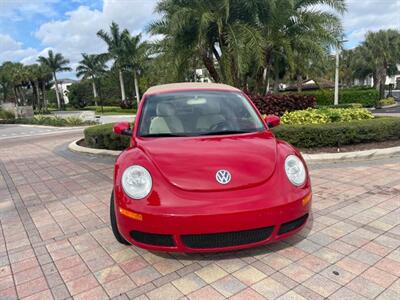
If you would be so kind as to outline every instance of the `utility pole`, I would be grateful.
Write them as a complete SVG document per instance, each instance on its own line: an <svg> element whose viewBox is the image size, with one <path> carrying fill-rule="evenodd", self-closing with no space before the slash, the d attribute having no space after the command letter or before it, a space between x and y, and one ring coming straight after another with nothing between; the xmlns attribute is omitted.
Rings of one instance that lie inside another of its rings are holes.
<svg viewBox="0 0 400 300"><path fill-rule="evenodd" d="M339 104L339 61L340 51L339 46L336 50L336 61L335 78L335 87L334 100L334 104L335 106Z"/></svg>

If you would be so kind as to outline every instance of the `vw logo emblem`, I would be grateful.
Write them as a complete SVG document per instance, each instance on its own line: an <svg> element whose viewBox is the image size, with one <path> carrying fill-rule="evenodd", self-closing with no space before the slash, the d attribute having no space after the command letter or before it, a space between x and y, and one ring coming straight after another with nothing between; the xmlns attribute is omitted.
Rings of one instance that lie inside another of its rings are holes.
<svg viewBox="0 0 400 300"><path fill-rule="evenodd" d="M218 170L216 174L216 178L217 182L224 185L230 182L231 180L231 175L229 171L225 170Z"/></svg>

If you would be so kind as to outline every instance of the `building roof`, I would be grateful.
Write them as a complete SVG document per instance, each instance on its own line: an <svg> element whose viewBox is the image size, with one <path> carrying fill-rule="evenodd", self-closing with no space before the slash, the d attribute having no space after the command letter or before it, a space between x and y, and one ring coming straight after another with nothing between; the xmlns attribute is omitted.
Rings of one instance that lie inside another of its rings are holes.
<svg viewBox="0 0 400 300"><path fill-rule="evenodd" d="M301 84L302 88L302 90L310 90L325 89L329 89L334 88L335 84L333 81L322 79L317 80L307 79L308 80L304 80ZM286 91L297 91L297 84L292 84L283 89Z"/></svg>
<svg viewBox="0 0 400 300"><path fill-rule="evenodd" d="M211 83L189 82L183 82L181 83L176 83L160 85L152 87L147 90L145 94L152 94L168 92L173 91L198 90L210 90L233 91L238 91L240 90L236 88L228 85L217 83Z"/></svg>

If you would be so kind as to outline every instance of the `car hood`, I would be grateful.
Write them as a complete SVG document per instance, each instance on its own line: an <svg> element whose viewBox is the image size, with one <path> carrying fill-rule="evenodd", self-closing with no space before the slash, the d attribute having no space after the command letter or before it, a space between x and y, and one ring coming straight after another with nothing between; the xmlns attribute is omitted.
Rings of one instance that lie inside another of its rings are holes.
<svg viewBox="0 0 400 300"><path fill-rule="evenodd" d="M274 171L276 163L276 140L269 131L255 133L224 136L191 137L179 138L170 137L166 138L143 138L138 141L138 146L148 157L163 176L173 185L181 189L191 191L210 191L236 189L261 184L269 178ZM220 170L228 170L231 175L231 181L224 185L217 182L215 173Z"/></svg>

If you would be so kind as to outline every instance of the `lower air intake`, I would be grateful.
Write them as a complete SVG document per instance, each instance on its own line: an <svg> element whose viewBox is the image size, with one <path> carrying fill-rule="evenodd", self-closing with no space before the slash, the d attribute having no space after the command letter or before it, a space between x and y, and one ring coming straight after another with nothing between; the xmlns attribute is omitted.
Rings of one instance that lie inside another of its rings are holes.
<svg viewBox="0 0 400 300"><path fill-rule="evenodd" d="M241 231L221 233L206 234L184 235L181 236L182 241L187 247L194 248L221 248L226 247L237 246L259 242L265 240L272 234L273 230L273 226L267 227L256 229Z"/></svg>
<svg viewBox="0 0 400 300"><path fill-rule="evenodd" d="M308 217L308 214L305 214L305 215L299 218L289 222L282 224L279 230L278 234L280 235L294 230L302 226L306 221Z"/></svg>
<svg viewBox="0 0 400 300"><path fill-rule="evenodd" d="M171 247L175 246L175 243L173 239L172 235L162 234L156 234L137 231L131 231L130 234L133 239L138 242L145 244L159 246L164 246Z"/></svg>

